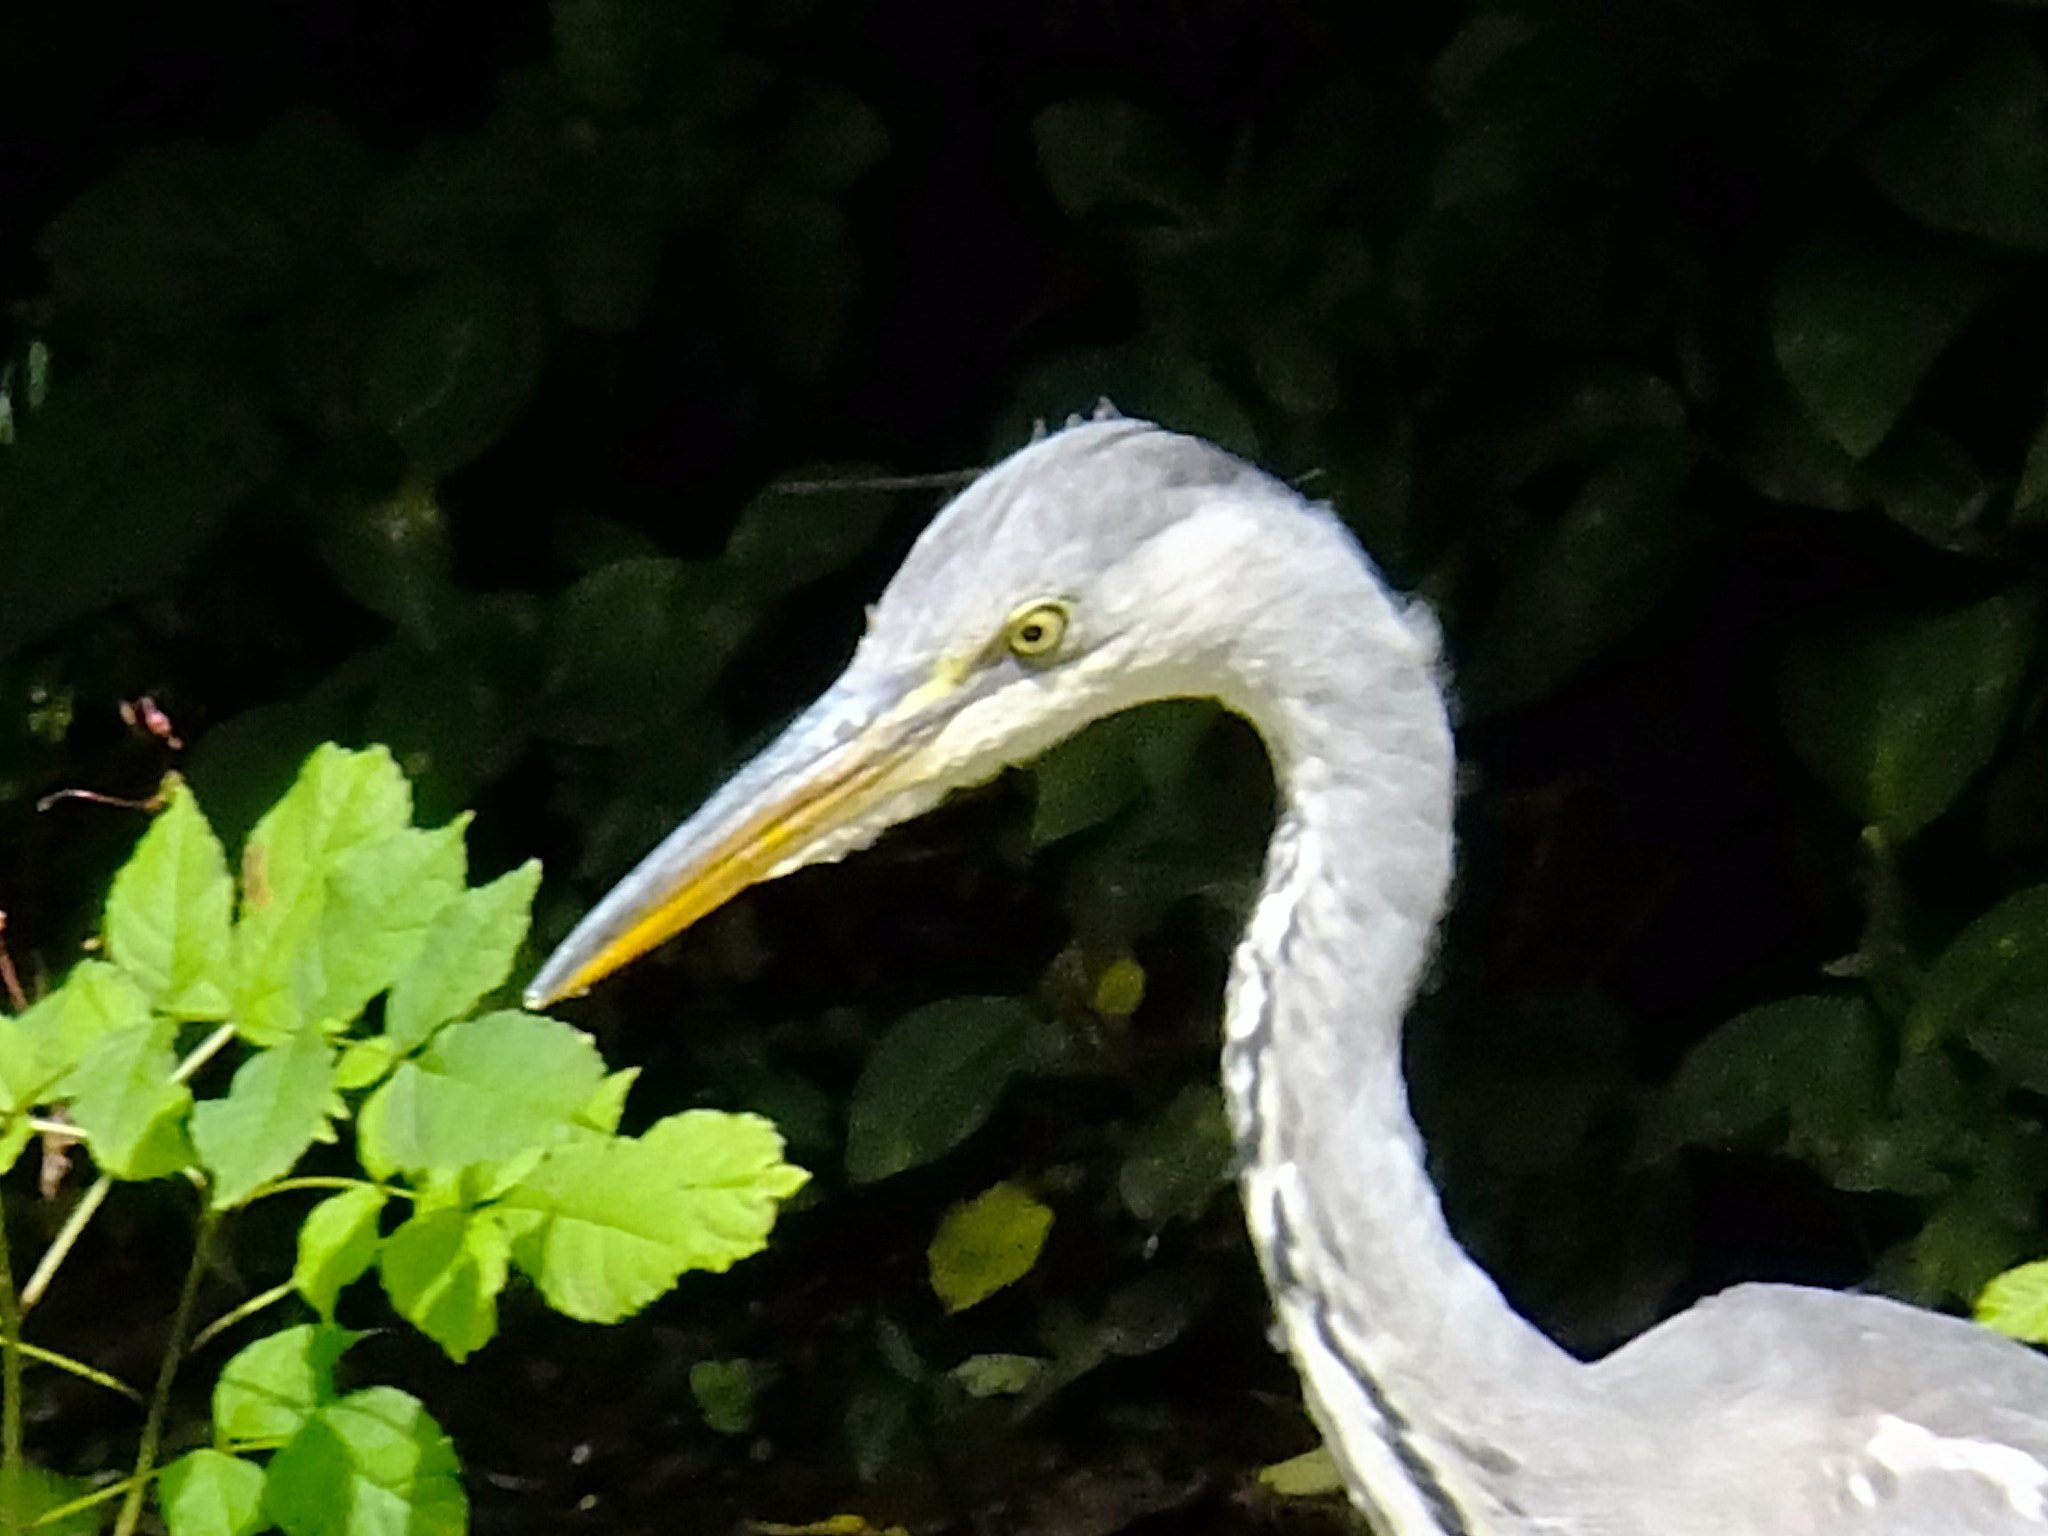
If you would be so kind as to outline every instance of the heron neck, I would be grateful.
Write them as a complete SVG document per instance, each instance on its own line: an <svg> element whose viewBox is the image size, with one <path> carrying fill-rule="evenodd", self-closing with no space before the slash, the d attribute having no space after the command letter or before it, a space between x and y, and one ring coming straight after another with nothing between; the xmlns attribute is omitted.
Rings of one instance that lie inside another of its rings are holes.
<svg viewBox="0 0 2048 1536"><path fill-rule="evenodd" d="M1268 856L1263 890L1235 959L1227 1012L1224 1077L1245 1167L1243 1190L1252 1232L1326 1430L1365 1443L1353 1484L1405 1484L1405 1496L1429 1503L1415 1465L1455 1464L1438 1489L1463 1506L1474 1447L1491 1447L1512 1459L1530 1441L1523 1408L1579 1395L1580 1366L1520 1317L1447 1227L1408 1102L1400 1054L1403 1017L1427 966L1450 879L1455 753L1428 644L1419 641L1360 562L1354 591L1339 583L1313 631L1329 637L1311 654L1299 647L1300 603L1289 605L1285 636L1264 645L1256 625L1241 631L1235 701L1266 739L1279 784L1279 823ZM1398 1487L1389 1486L1386 1523L1396 1530L1464 1530L1421 1506L1404 1522ZM1359 1436L1359 1419L1376 1420L1376 1437Z"/></svg>

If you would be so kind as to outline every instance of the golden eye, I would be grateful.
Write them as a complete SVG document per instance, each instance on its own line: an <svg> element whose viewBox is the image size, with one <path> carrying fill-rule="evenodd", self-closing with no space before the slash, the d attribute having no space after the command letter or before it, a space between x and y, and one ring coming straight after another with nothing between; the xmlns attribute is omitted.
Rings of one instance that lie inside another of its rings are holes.
<svg viewBox="0 0 2048 1536"><path fill-rule="evenodd" d="M1005 643L1011 654L1022 661L1042 661L1056 652L1064 640L1069 622L1068 610L1064 604L1053 601L1038 601L1019 609L1010 617L1005 630Z"/></svg>

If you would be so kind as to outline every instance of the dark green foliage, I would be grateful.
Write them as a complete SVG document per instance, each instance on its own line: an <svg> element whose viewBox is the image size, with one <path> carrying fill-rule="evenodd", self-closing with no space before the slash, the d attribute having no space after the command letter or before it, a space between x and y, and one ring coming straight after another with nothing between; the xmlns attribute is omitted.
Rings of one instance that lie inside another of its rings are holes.
<svg viewBox="0 0 2048 1536"><path fill-rule="evenodd" d="M0 398L0 904L24 972L72 979L49 1004L102 1163L136 1177L201 1163L231 1199L331 1127L318 1083L361 1097L366 1158L426 1178L576 1118L604 1078L594 1049L473 1008L515 954L488 941L528 892L514 874L434 905L432 948L476 963L384 971L419 934L388 889L337 881L326 913L351 936L313 996L287 977L248 1021L260 1053L198 1094L163 1075L178 1031L225 1016L206 980L233 914L203 900L177 932L108 919L102 955L70 966L130 831L110 810L30 807L58 787L150 793L162 752L114 737L113 701L156 692L191 745L186 773L232 847L319 741L389 742L434 826L474 806L470 840L493 873L547 855L535 943L550 942L846 656L872 593L936 499L884 476L968 469L1101 398L1244 452L1339 509L1389 575L1438 610L1467 764L1458 901L1411 1051L1417 1101L1457 1226L1525 1307L1576 1346L1600 1348L1702 1289L1754 1274L1862 1284L1951 1305L2047 1245L2048 733L2042 642L2048 491L2048 18L2041 6L1571 0L1167 7L997 8L650 0L526 0L431 62L433 111L308 88L193 125L150 125L79 160L18 235ZM645 1060L645 1103L768 1112L820 1176L761 1295L704 1288L671 1313L680 1365L641 1345L592 1385L590 1443L620 1447L605 1518L716 1528L847 1508L773 1504L795 1465L880 1477L910 1524L930 1490L1013 1508L1071 1441L1162 1460L1132 1426L1157 1421L1231 1471L1307 1443L1267 1351L1213 1084L1216 996L1272 813L1258 750L1209 705L1185 702L1099 725L964 811L754 898L579 1007L611 1059ZM410 1220L351 1190L309 1216L294 1283L318 1313L376 1266L386 1302L455 1354L523 1321L488 1300L521 1263L557 1308L608 1317L659 1287L651 1271L598 1296L522 1235L678 1149L566 1158L515 1197L472 1190ZM925 1255L947 1209L1012 1184L1056 1217L1029 1272L951 1320L926 1286ZM437 1441L328 1381L295 1408L311 1486L346 1499L377 1436L434 1465ZM247 1474L194 1452L165 1492L237 1530ZM156 842L171 887L223 888L175 801ZM536 1528L586 1494L583 1472L532 1472L543 1492L476 1496ZM304 1026L388 983L379 1029L329 1052ZM2000 1325L2039 1332L2038 1276L2025 1270L1986 1299ZM458 1441L499 1440L513 1383L479 1387ZM76 130L86 67L61 54L42 108ZM451 893L447 845L417 834L406 888ZM39 1066L0 1036L0 1084L21 1103ZM1120 1517L1170 1505L1164 1473Z"/></svg>

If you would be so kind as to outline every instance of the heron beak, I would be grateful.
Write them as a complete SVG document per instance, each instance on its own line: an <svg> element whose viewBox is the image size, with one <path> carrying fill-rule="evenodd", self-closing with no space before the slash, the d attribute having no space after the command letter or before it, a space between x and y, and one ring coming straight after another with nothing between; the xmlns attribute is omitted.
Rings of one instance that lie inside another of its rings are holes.
<svg viewBox="0 0 2048 1536"><path fill-rule="evenodd" d="M953 688L936 679L878 714L853 707L842 689L832 690L735 776L594 907L540 968L523 995L530 1010L588 991L592 985L713 912L748 887L860 847L897 816L875 821L867 813L915 775L917 752L951 713Z"/></svg>

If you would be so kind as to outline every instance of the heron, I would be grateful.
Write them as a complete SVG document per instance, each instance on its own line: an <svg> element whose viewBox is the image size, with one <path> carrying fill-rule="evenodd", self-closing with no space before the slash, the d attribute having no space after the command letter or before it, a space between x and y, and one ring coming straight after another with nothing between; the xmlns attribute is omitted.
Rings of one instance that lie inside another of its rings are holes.
<svg viewBox="0 0 2048 1536"><path fill-rule="evenodd" d="M1352 1500L1383 1536L1995 1536L2048 1532L2048 1359L1970 1322L1871 1295L1750 1282L1705 1299L1597 1360L1578 1359L1517 1313L1448 1227L1408 1102L1400 1052L1404 1012L1425 976L1453 872L1454 751L1438 630L1425 605L1394 593L1333 511L1212 443L1114 416L1076 422L1013 453L958 494L923 532L882 594L842 676L592 909L532 979L530 1007L576 994L756 883L847 855L957 790L1027 760L1094 719L1152 699L1205 697L1248 719L1265 741L1280 804L1259 893L1232 961L1224 1004L1221 1075L1240 1155L1242 1204L1285 1343Z"/></svg>

